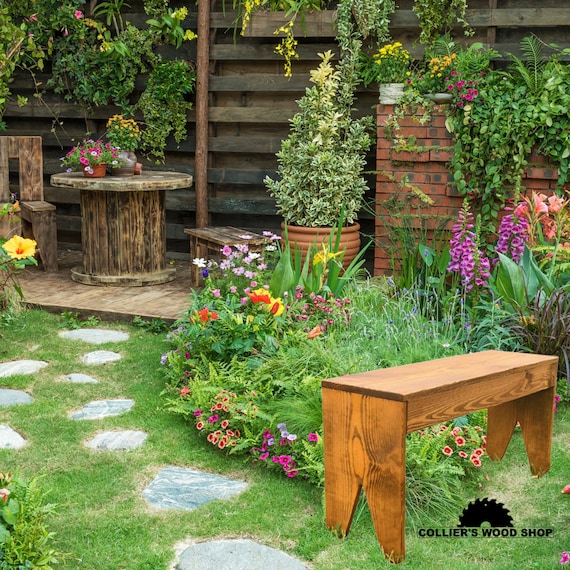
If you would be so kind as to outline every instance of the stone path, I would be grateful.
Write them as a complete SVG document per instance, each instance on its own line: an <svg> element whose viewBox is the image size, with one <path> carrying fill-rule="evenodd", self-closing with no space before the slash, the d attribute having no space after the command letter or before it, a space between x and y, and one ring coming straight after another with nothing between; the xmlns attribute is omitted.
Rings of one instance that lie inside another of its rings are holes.
<svg viewBox="0 0 570 570"><path fill-rule="evenodd" d="M191 570L214 566L218 570L308 570L306 566L296 559L277 550L246 539L191 542L177 554L172 570ZM247 483L208 473L178 466L162 468L142 493L143 497L153 508L191 510L212 501L227 499L247 489ZM115 430L98 433L84 444L91 449L108 452L130 450L142 447L149 434L139 430L127 430ZM127 413L137 404L132 400L110 400L102 399L89 402L77 410L70 410L69 417L77 421L96 421L103 418ZM119 343L129 338L128 333L104 329L79 329L59 333L62 338L71 341L80 341L96 345L111 342ZM49 362L29 360L18 360L0 363L0 378L33 374L48 366ZM34 400L26 391L0 387L0 407L31 404ZM28 444L24 436L7 425L0 424L0 448L18 449ZM111 363L121 359L120 353L106 350L98 350L84 354L82 361L86 364L96 366ZM99 383L95 376L79 373L70 373L63 378L73 383ZM4 379L3 384L10 384Z"/></svg>

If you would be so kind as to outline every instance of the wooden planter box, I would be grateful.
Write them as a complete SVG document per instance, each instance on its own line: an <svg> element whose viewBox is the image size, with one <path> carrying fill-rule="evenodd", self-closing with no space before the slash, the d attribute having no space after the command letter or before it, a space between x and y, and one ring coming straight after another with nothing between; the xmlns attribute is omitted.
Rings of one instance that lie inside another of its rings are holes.
<svg viewBox="0 0 570 570"><path fill-rule="evenodd" d="M452 154L453 139L445 127L445 107L436 107L428 124L419 124L419 115L405 117L398 121L401 127L397 134L406 140L411 136L415 137L415 147L413 152L396 150L392 139L386 137L384 127L394 111L394 105L377 105L377 114L376 201L376 213L375 228L376 244L374 266L374 275L389 274L393 272L392 261L386 247L391 242L387 230L396 212L387 210L384 204L395 196L401 196L416 214L421 211L422 220L407 220L426 240L428 246L438 230L451 229L464 199L452 186L453 178L447 166ZM535 192L548 194L556 190L558 175L557 169L542 155L531 153L523 179L523 184L528 195ZM414 188L420 191L433 200L433 205L420 207L421 201L414 196Z"/></svg>

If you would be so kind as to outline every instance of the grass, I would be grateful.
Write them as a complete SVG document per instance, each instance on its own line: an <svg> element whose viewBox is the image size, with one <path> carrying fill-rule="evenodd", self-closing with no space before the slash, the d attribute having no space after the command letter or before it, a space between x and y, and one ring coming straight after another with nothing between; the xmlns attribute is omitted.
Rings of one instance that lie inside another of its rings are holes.
<svg viewBox="0 0 570 570"><path fill-rule="evenodd" d="M322 491L303 482L279 476L237 458L215 453L188 423L164 410L161 392L165 388L159 360L164 348L163 337L124 323L97 325L130 332L129 341L94 347L80 341L68 341L57 336L66 320L41 311L31 311L0 330L0 362L24 358L44 360L50 364L34 375L0 379L0 386L27 390L34 398L33 404L0 409L0 423L8 425L26 437L30 444L19 450L0 450L0 471L16 471L25 477L42 476L42 487L49 492L49 501L59 505L48 526L56 532L54 547L68 555L57 567L66 570L166 570L173 562L177 543L222 538L248 538L297 556L314 570L363 570L392 567L382 556L366 505L360 505L348 537L339 540L325 528ZM477 497L489 497L503 503L513 517L515 529L548 528L554 530L551 538L420 538L419 527L449 528L457 525L461 509L436 522L409 524L406 539L406 561L398 567L404 569L445 570L558 568L559 552L570 549L570 496L559 493L564 485L570 483L570 411L567 405L560 405L555 420L551 471L540 479L531 478L520 433L516 432L504 460L486 467L488 480L477 493L464 496L464 506ZM189 512L152 509L140 495L161 468L172 465L199 469L247 481L249 489L230 500L215 501ZM127 452L106 452L89 449L82 444L100 431L115 429L141 429L150 435L142 448ZM72 421L68 415L91 400L104 398L133 398L136 403L131 413L94 421ZM121 352L122 361L91 368L81 363L81 355L100 348ZM100 384L72 384L61 380L63 375L78 371L95 376Z"/></svg>

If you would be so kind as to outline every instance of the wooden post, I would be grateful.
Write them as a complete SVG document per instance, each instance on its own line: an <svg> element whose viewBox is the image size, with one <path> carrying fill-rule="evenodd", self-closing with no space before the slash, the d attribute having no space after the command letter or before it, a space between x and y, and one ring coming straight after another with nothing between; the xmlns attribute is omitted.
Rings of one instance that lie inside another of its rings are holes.
<svg viewBox="0 0 570 570"><path fill-rule="evenodd" d="M209 38L210 16L210 1L203 1L198 4L198 15L197 64L196 99L196 135L195 168L196 223L196 227L204 227L208 225L208 195L207 172L208 144L208 87L209 65Z"/></svg>

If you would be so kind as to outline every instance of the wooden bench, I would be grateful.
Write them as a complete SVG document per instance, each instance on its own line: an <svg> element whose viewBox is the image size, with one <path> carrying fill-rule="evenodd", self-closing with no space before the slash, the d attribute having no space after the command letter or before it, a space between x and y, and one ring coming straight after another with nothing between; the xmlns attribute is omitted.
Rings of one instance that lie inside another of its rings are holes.
<svg viewBox="0 0 570 570"><path fill-rule="evenodd" d="M223 227L186 228L183 232L190 236L190 255L192 259L197 258L202 258L207 259L212 252L214 259L219 258L220 250L225 246L233 246L237 244L245 244L249 245L251 251L260 251L262 246L267 242L267 238L263 235L250 232L245 229L228 226ZM191 271L191 285L195 287L199 286L201 282L200 269L197 265L192 264Z"/></svg>
<svg viewBox="0 0 570 570"><path fill-rule="evenodd" d="M0 136L0 202L6 202L10 194L9 165L9 160L18 160L19 191L20 213L23 237L36 240L37 245L37 252L45 272L58 272L57 245L56 206L44 200L43 161L42 138L38 136Z"/></svg>
<svg viewBox="0 0 570 570"><path fill-rule="evenodd" d="M327 528L348 534L361 489L364 489L378 540L386 556L394 562L401 562L405 555L405 505L406 437L407 433L479 410L488 408L487 452L491 459L499 461L503 456L518 421L520 425L532 473L539 477L550 469L554 400L557 376L558 357L497 351L486 351L323 380L322 385L326 520Z"/></svg>

